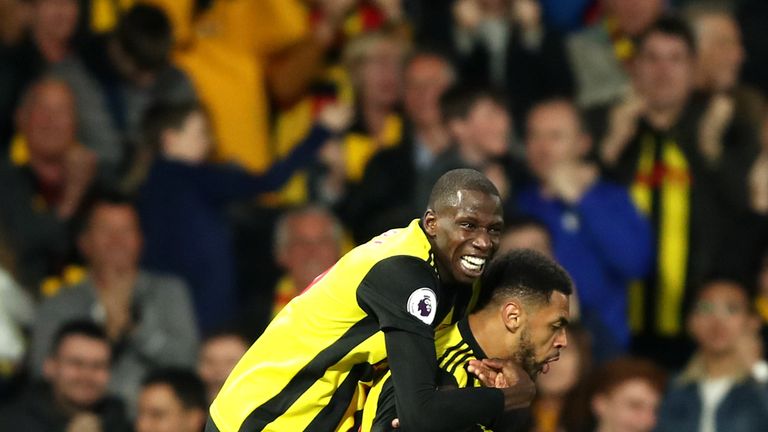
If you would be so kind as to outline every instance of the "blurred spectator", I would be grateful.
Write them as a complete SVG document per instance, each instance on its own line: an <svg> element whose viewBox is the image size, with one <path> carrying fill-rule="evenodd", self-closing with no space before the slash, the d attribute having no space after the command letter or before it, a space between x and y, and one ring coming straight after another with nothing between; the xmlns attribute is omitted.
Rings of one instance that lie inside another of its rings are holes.
<svg viewBox="0 0 768 432"><path fill-rule="evenodd" d="M25 137L28 151L0 166L0 195L4 203L0 208L0 228L7 236L7 244L14 251L19 282L27 288L36 290L45 277L60 274L70 257L74 245L68 231L68 223L77 210L96 172L96 157L75 141L76 126L74 101L68 86L59 80L46 77L31 85L22 99L17 115L18 128Z"/></svg>
<svg viewBox="0 0 768 432"><path fill-rule="evenodd" d="M697 57L696 86L706 91L719 92L726 92L735 88L739 83L739 78L741 67L745 59L745 55L738 23L723 2L708 1L710 2L696 2L686 8L684 16L689 22L696 38Z"/></svg>
<svg viewBox="0 0 768 432"><path fill-rule="evenodd" d="M234 272L234 260L231 233L225 214L226 205L253 197L262 192L272 191L280 187L296 169L313 161L318 150L334 132L344 130L351 116L349 110L341 106L328 106L321 115L319 123L301 145L296 148L286 159L273 165L271 169L262 175L256 175L234 166L211 164L206 162L211 146L210 131L205 113L198 104L157 105L148 111L144 127L147 146L152 149L153 159L146 181L140 190L139 209L146 240L143 261L147 268L175 274L183 278L190 287L200 328L205 333L226 325L236 312L238 302Z"/></svg>
<svg viewBox="0 0 768 432"><path fill-rule="evenodd" d="M374 156L366 166L362 181L350 209L350 217L355 239L359 244L395 226L406 226L413 218L420 217L425 209L432 182L426 179L426 174L433 165L438 156L449 147L451 138L448 130L442 120L440 109L440 98L456 79L454 70L448 60L439 54L425 51L414 54L407 63L404 74L404 104L406 119L402 145L381 151Z"/></svg>
<svg viewBox="0 0 768 432"><path fill-rule="evenodd" d="M603 20L580 32L570 36L567 42L569 57L573 68L577 86L577 101L580 106L587 107L611 102L626 95L630 88L627 67L633 60L637 50L637 39L664 13L665 0L602 0L605 16Z"/></svg>
<svg viewBox="0 0 768 432"><path fill-rule="evenodd" d="M761 0L739 0L729 2L736 4L736 14L743 35L743 39L746 56L742 73L743 83L757 87L763 96L768 95L768 46L764 42L768 36L768 29L765 25L768 15L768 3Z"/></svg>
<svg viewBox="0 0 768 432"><path fill-rule="evenodd" d="M714 100L709 105L706 96L692 95L695 57L693 36L685 23L674 18L664 18L653 25L639 41L633 68L633 85L636 93L607 109L595 110L593 129L599 144L596 152L607 176L630 187L634 202L651 220L655 232L656 264L653 273L640 284L634 284L630 291L630 323L637 336L634 347L638 353L651 357L668 367L680 367L688 354L681 338L682 309L687 299L688 287L695 286L713 271L737 271L728 267L750 260L743 249L730 239L737 215L747 211L747 172L756 152L754 131L745 124L733 120Z"/></svg>
<svg viewBox="0 0 768 432"><path fill-rule="evenodd" d="M31 21L31 7L27 1L23 0L0 0L0 46L5 47L13 46L21 40Z"/></svg>
<svg viewBox="0 0 768 432"><path fill-rule="evenodd" d="M59 63L70 55L72 50L72 42L78 19L79 9L78 0L35 0L30 3L30 25L21 40L10 46L0 48L0 110L0 149L4 155L13 135L13 113L23 92L28 85L40 77L52 65Z"/></svg>
<svg viewBox="0 0 768 432"><path fill-rule="evenodd" d="M755 309L760 325L760 329L762 340L762 349L768 346L768 252L764 251L759 262L756 278Z"/></svg>
<svg viewBox="0 0 768 432"><path fill-rule="evenodd" d="M132 407L142 378L149 368L159 365L175 365L194 366L197 349L197 336L193 311L186 287L180 280L143 271L138 266L142 240L137 214L131 202L120 196L106 194L96 198L84 221L84 226L77 242L88 266L88 277L83 283L63 289L40 305L39 315L46 318L35 321L30 359L33 373L39 375L56 330L62 323L75 319L89 318L103 324L110 341L116 348L113 358L110 390L119 395Z"/></svg>
<svg viewBox="0 0 768 432"><path fill-rule="evenodd" d="M349 129L343 138L339 151L325 156L323 170L312 182L313 197L327 204L335 204L341 202L347 196L352 196L354 189L362 180L366 164L380 150L399 146L404 139L404 124L399 105L402 99L403 85L403 66L407 49L404 42L400 36L392 32L381 31L368 33L350 41L344 50L344 63L350 76L356 97L356 114Z"/></svg>
<svg viewBox="0 0 768 432"><path fill-rule="evenodd" d="M314 75L307 75L311 79L304 92L296 102L279 101L272 131L275 151L272 157L283 157L307 134L318 114L326 104L336 102L353 103L355 96L352 82L341 58L348 43L365 34L382 32L408 40L411 32L406 9L414 9L415 3L410 0L309 0L310 10L310 25L314 39L319 35L328 42L321 45L321 49L314 48L315 57L322 59ZM278 195L262 196L262 202L271 205L291 206L307 204L310 200L311 182L315 177L309 177L307 171L298 171ZM297 76L297 66L290 68L280 66L290 76ZM307 54L313 44L308 44Z"/></svg>
<svg viewBox="0 0 768 432"><path fill-rule="evenodd" d="M505 227L501 239L498 254L514 249L531 249L541 253L550 258L554 259L555 255L553 250L552 237L548 227L541 221L534 217L518 214L513 214L505 217ZM577 322L582 319L581 311L577 288L574 285L574 291L569 302L571 322Z"/></svg>
<svg viewBox="0 0 768 432"><path fill-rule="evenodd" d="M281 218L276 225L274 250L278 264L286 271L286 275L279 281L275 291L275 298L272 311L273 318L292 299L303 291L312 283L315 278L327 270L341 257L342 250L342 227L336 218L329 212L321 207L310 206L287 212Z"/></svg>
<svg viewBox="0 0 768 432"><path fill-rule="evenodd" d="M12 255L0 239L0 404L16 390L15 386L19 383L19 375L27 348L26 331L32 324L35 314L35 305L32 298L28 292L18 285L13 276L14 263Z"/></svg>
<svg viewBox="0 0 768 432"><path fill-rule="evenodd" d="M662 403L657 431L661 432L691 430L704 431L730 431L734 432L768 430L768 391L764 385L758 383L751 374L751 364L746 361L740 348L743 337L754 332L757 323L752 313L749 296L744 286L732 280L716 279L702 285L688 317L688 326L697 346L696 353L680 376L675 379Z"/></svg>
<svg viewBox="0 0 768 432"><path fill-rule="evenodd" d="M122 402L107 395L107 388L110 377L110 362L112 358L112 349L108 338L103 329L89 321L71 321L57 329L43 364L44 382L32 385L23 397L0 410L0 429L8 431L43 432L119 432L132 430L125 415Z"/></svg>
<svg viewBox="0 0 768 432"><path fill-rule="evenodd" d="M541 0L544 20L552 29L563 33L567 33L581 29L584 25L589 23L598 8L599 0Z"/></svg>
<svg viewBox="0 0 768 432"><path fill-rule="evenodd" d="M596 370L593 380L592 396L590 402L593 413L596 419L596 427L592 430L600 432L622 432L626 431L641 432L648 432L661 430L656 428L660 402L663 395L666 383L666 372L650 361L636 358L620 358L605 364ZM690 428L682 428L675 431L695 431L700 429Z"/></svg>
<svg viewBox="0 0 768 432"><path fill-rule="evenodd" d="M537 394L531 406L531 412L533 424L529 432L574 432L587 431L590 419L588 412L588 385L587 379L592 371L592 339L587 331L582 327L576 324L572 324L567 328L568 348L561 351L559 360L551 364L550 369L547 373L539 376L536 382Z"/></svg>
<svg viewBox="0 0 768 432"><path fill-rule="evenodd" d="M427 28L438 26L443 27L432 32L424 29L424 38L427 43L436 44L451 52L455 58L461 82L468 85L490 85L503 90L510 97L505 101L514 117L522 118L535 101L544 97L559 96L570 96L573 86L572 79L561 36L546 26L542 16L542 8L539 0L457 0L440 2L431 8L450 8L450 12L438 15L430 14L426 18L433 23L424 22ZM448 19L441 21L440 15Z"/></svg>
<svg viewBox="0 0 768 432"><path fill-rule="evenodd" d="M348 12L358 2L345 0L323 0L315 2L321 10L312 26L308 15L310 3L299 0L213 0L205 2L209 7L198 17L188 40L184 40L175 58L193 80L202 101L209 109L216 140L213 156L220 161L233 162L250 171L260 172L268 169L276 155L269 139L271 114L269 104L270 95L277 106L289 106L303 97L323 66L326 52L331 48Z"/></svg>
<svg viewBox="0 0 768 432"><path fill-rule="evenodd" d="M552 234L554 253L558 260L573 278L578 291L582 314L597 317L601 326L612 331L600 339L601 359L627 349L629 345L630 335L626 320L627 312L626 287L631 280L644 277L648 272L652 259L651 233L649 224L636 208L624 188L600 178L597 167L583 160L591 148L591 139L584 129L575 107L567 100L554 100L536 105L529 114L526 143L529 168L537 180L537 184L525 188L520 194L517 201L519 211L542 220ZM589 329L596 334L598 329Z"/></svg>
<svg viewBox="0 0 768 432"><path fill-rule="evenodd" d="M497 187L503 200L510 198L523 182L525 172L523 164L512 151L513 122L502 97L494 89L460 85L447 91L441 99L441 111L452 138L452 146L435 160L426 177L428 183L433 184L443 174L451 169L469 167L482 171Z"/></svg>
<svg viewBox="0 0 768 432"><path fill-rule="evenodd" d="M193 100L197 97L191 83L183 73L170 64L170 54L173 43L170 22L162 10L146 5L137 5L128 10L120 19L114 32L96 39L83 50L80 57L67 59L56 66L53 71L70 85L76 98L80 137L84 145L97 153L106 177L114 179L119 177L126 161L131 157L139 140L139 131L141 119L147 107L156 101L177 102Z"/></svg>
<svg viewBox="0 0 768 432"><path fill-rule="evenodd" d="M551 234L548 227L542 222L534 217L526 216L517 216L511 215L505 218L505 228L502 234L498 253L500 254L513 249L519 249L523 248L532 249L543 254L548 257L554 258L554 254Z"/></svg>
<svg viewBox="0 0 768 432"><path fill-rule="evenodd" d="M183 369L168 368L153 371L144 379L139 397L139 407L135 430L139 432L202 432L207 416L208 403L205 396L205 387L202 381L194 372Z"/></svg>
<svg viewBox="0 0 768 432"><path fill-rule="evenodd" d="M250 344L244 337L237 333L231 332L219 332L208 337L202 342L200 352L198 357L197 372L205 385L208 404L213 401L229 375L237 363L249 348Z"/></svg>
<svg viewBox="0 0 768 432"><path fill-rule="evenodd" d="M717 103L732 117L748 123L756 128L760 125L764 112L764 101L757 89L740 84L740 74L745 55L739 25L730 9L722 1L718 2L711 0L707 2L697 2L686 8L685 15L693 29L696 37L697 59L695 82L697 89L706 93L719 95Z"/></svg>

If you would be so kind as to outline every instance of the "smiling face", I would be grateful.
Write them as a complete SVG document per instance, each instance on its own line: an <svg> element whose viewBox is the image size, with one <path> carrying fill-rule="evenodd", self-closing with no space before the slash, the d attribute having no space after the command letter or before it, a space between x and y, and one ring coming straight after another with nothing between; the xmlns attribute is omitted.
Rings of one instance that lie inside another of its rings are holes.
<svg viewBox="0 0 768 432"><path fill-rule="evenodd" d="M537 307L526 307L523 316L523 323L518 332L517 351L513 357L526 371L533 379L540 373L547 373L549 369L549 363L558 360L560 355L560 350L567 346L566 330L569 314L569 296L556 290L551 296L550 301Z"/></svg>
<svg viewBox="0 0 768 432"><path fill-rule="evenodd" d="M472 283L481 276L486 264L498 250L503 223L501 199L497 196L474 190L458 190L449 202L437 209L429 209L424 216L424 226L436 255L438 270L442 279L449 282Z"/></svg>
<svg viewBox="0 0 768 432"><path fill-rule="evenodd" d="M57 352L45 362L44 373L51 384L54 393L59 400L76 407L86 409L91 407L106 395L110 374L110 348L105 341L94 339L84 335L74 334L63 340Z"/></svg>

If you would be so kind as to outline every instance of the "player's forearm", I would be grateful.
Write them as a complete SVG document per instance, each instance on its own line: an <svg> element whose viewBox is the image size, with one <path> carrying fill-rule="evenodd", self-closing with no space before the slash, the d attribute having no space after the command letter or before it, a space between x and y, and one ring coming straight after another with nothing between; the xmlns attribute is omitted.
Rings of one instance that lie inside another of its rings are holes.
<svg viewBox="0 0 768 432"><path fill-rule="evenodd" d="M498 389L484 388L463 388L465 389L441 390L433 390L431 395L422 394L421 403L408 404L398 402L398 416L401 426L401 430L405 432L412 431L446 431L463 430L479 424L494 424L503 413L504 397Z"/></svg>
<svg viewBox="0 0 768 432"><path fill-rule="evenodd" d="M387 352L396 395L398 415L402 431L435 431L458 430L478 424L493 424L503 414L505 402L503 392L499 389L483 388L474 388L443 390L438 390L435 380L437 369L437 363L434 348L434 341L402 331L386 332Z"/></svg>

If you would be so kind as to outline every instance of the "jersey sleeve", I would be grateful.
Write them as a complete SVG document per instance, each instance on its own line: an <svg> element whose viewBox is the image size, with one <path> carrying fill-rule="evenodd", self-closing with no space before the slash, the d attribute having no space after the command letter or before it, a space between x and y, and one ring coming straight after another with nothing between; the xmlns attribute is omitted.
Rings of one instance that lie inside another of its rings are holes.
<svg viewBox="0 0 768 432"><path fill-rule="evenodd" d="M434 338L434 327L442 320L438 315L438 307L441 300L441 293L434 271L426 262L416 257L408 256L394 256L381 261L373 266L362 282L357 292L358 303L362 309L377 319L381 330L401 330L423 336L430 339Z"/></svg>

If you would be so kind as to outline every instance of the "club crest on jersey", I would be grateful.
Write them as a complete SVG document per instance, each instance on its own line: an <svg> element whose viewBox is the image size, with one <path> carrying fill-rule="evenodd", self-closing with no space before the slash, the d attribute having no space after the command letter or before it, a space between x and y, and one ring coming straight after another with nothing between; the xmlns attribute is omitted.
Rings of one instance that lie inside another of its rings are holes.
<svg viewBox="0 0 768 432"><path fill-rule="evenodd" d="M407 311L421 321L429 325L433 323L435 317L437 305L437 301L435 293L430 289L425 287L415 290L409 297L407 307Z"/></svg>

